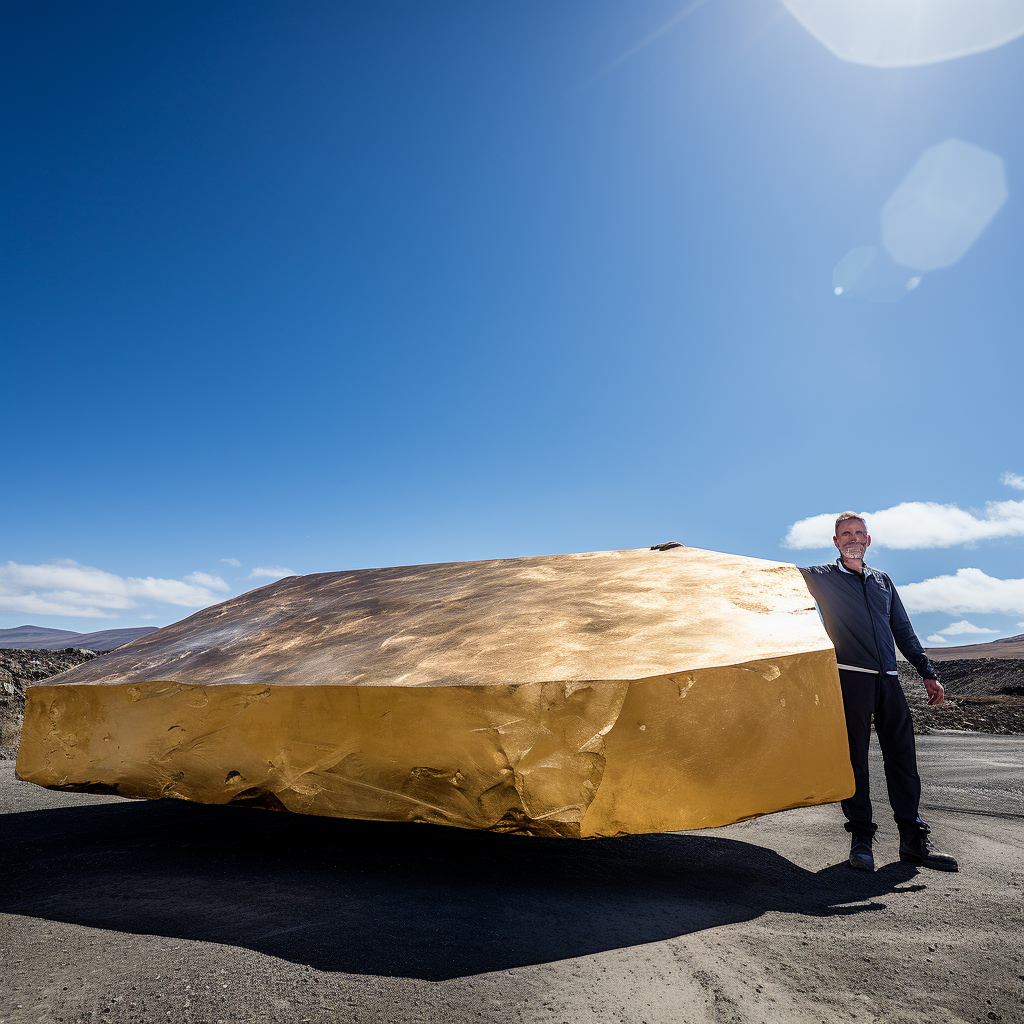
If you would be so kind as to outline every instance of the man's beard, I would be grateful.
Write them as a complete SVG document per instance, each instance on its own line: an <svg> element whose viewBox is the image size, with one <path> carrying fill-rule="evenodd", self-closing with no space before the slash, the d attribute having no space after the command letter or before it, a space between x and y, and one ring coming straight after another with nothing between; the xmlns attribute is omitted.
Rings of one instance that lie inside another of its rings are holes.
<svg viewBox="0 0 1024 1024"><path fill-rule="evenodd" d="M843 556L850 559L861 560L866 550L864 546L860 545L848 545L842 549Z"/></svg>

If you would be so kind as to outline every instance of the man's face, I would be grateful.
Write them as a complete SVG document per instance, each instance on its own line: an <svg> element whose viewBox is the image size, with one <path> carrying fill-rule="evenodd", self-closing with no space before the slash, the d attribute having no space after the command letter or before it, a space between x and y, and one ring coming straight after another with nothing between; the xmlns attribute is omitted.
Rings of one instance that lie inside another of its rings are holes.
<svg viewBox="0 0 1024 1024"><path fill-rule="evenodd" d="M870 537L867 532L864 522L858 519L848 519L841 522L834 538L834 543L844 557L857 560L863 559L865 552L870 543Z"/></svg>

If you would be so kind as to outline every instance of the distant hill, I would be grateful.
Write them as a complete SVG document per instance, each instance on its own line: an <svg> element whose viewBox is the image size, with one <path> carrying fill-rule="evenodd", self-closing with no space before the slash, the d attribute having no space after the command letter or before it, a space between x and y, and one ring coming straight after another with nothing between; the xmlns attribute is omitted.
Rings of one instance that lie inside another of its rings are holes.
<svg viewBox="0 0 1024 1024"><path fill-rule="evenodd" d="M73 647L100 652L110 651L140 637L156 631L157 627L140 627L104 630L90 633L80 633L30 625L0 630L0 649L60 650Z"/></svg>
<svg viewBox="0 0 1024 1024"><path fill-rule="evenodd" d="M1024 634L988 642L951 647L933 648L926 649L929 658L934 661L969 660L982 658L1003 659L1024 659Z"/></svg>

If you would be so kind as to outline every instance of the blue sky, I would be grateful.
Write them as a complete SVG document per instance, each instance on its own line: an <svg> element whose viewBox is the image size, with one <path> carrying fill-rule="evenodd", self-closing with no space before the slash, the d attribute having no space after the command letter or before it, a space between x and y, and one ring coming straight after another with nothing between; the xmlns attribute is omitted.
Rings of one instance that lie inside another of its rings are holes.
<svg viewBox="0 0 1024 1024"><path fill-rule="evenodd" d="M664 540L806 564L830 558L828 549L784 547L794 523L847 508L880 513L871 560L912 591L918 632L960 644L1024 631L1024 434L1020 406L1024 164L1024 37L973 56L918 67L876 68L838 59L776 0L686 3L651 2L405 3L9 3L5 5L3 377L0 627L29 623L81 630L173 622L204 604L267 582L276 573L633 547ZM963 256L890 304L833 292L833 270L850 249L880 245L880 211L928 146L957 138L1002 160L1008 198ZM938 632L957 622L995 633Z"/></svg>

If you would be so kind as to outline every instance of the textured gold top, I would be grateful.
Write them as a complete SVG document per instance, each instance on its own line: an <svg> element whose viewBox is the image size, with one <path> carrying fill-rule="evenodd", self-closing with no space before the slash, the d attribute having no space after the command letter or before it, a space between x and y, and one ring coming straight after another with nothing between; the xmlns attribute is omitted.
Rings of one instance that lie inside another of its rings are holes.
<svg viewBox="0 0 1024 1024"><path fill-rule="evenodd" d="M403 686L502 685L561 680L632 680L832 648L795 566L681 546L664 552L642 549L334 572L287 578L209 608L60 676L58 682L79 684L169 681L205 686L240 682L280 685Z"/></svg>

